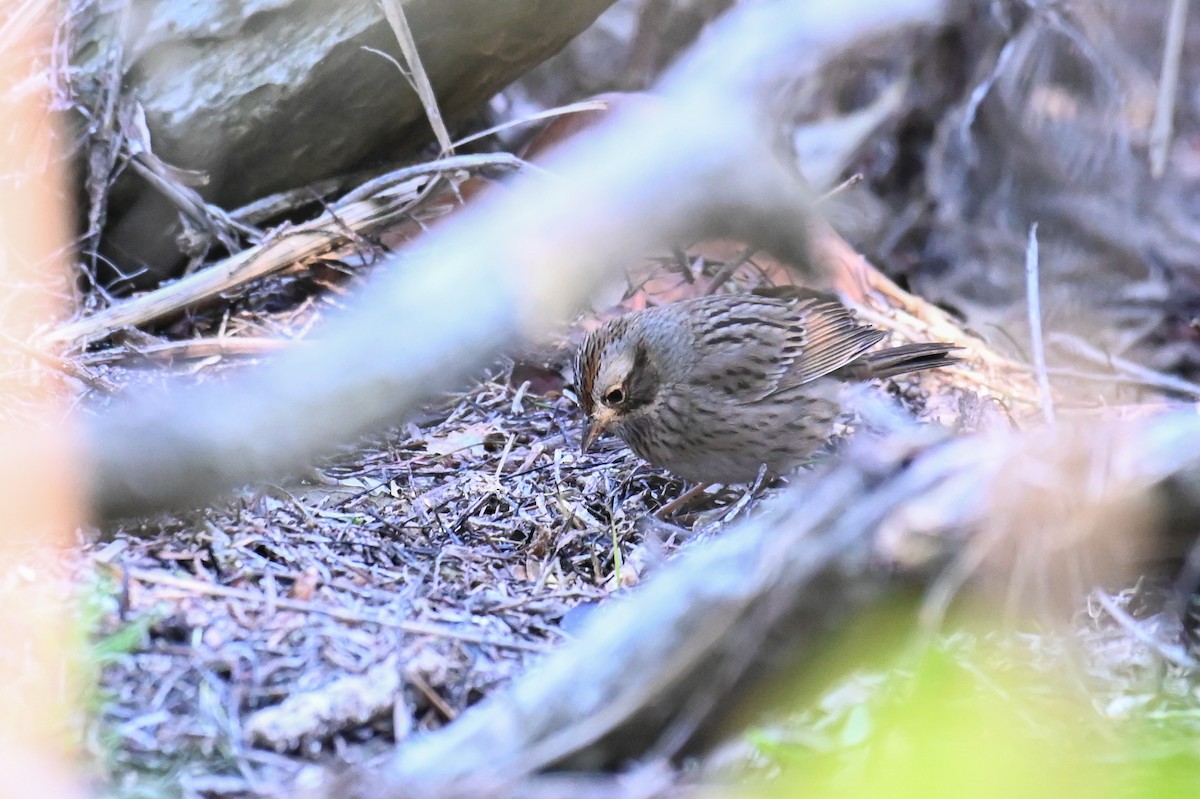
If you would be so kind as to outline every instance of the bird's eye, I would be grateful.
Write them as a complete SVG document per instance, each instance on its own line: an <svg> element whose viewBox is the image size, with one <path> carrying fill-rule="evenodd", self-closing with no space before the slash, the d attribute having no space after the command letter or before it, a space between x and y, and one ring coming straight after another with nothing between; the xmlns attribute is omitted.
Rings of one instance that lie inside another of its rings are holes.
<svg viewBox="0 0 1200 799"><path fill-rule="evenodd" d="M609 390L603 397L603 402L607 405L611 406L619 404L624 400L624 393L620 386Z"/></svg>

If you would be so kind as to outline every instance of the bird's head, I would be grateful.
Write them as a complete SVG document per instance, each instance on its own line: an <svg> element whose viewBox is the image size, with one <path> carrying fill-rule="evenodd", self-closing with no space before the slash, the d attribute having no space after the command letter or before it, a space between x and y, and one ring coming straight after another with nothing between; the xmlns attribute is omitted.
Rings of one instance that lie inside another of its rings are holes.
<svg viewBox="0 0 1200 799"><path fill-rule="evenodd" d="M576 390L582 408L587 417L580 450L587 452L602 433L608 431L621 435L624 426L651 406L657 398L660 382L659 372L644 341L619 318L592 332L581 346L576 364Z"/></svg>

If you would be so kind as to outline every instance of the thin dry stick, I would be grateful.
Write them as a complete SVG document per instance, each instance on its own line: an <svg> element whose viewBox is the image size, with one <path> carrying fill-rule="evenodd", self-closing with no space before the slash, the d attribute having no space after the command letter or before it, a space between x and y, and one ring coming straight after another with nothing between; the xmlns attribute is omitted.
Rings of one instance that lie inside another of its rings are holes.
<svg viewBox="0 0 1200 799"><path fill-rule="evenodd" d="M256 242L262 238L262 232L235 219L219 207L209 204L193 189L168 175L165 166L156 159L130 147L129 165L195 225L216 239L231 252L240 249L233 235L234 231Z"/></svg>
<svg viewBox="0 0 1200 799"><path fill-rule="evenodd" d="M1173 128L1173 119L1189 0L1172 0L1166 26L1163 60L1154 117L1151 127L1149 145L1152 175L1157 179L1163 175Z"/></svg>
<svg viewBox="0 0 1200 799"><path fill-rule="evenodd" d="M448 722L456 719L458 714L418 672L414 670L406 675L407 681L415 687L442 715Z"/></svg>
<svg viewBox="0 0 1200 799"><path fill-rule="evenodd" d="M419 56L415 41L399 0L382 0L381 4L387 20L397 38L398 44L410 70L414 87L424 107L433 131L443 154L453 153L453 145L441 115L433 88Z"/></svg>
<svg viewBox="0 0 1200 799"><path fill-rule="evenodd" d="M262 197L228 212L230 218L240 223L256 226L263 222L282 215L299 207L307 206L323 198L377 176L379 170L340 175L312 183L302 187L279 192Z"/></svg>
<svg viewBox="0 0 1200 799"><path fill-rule="evenodd" d="M1031 338L1031 345L1035 372L1038 383L1043 415L1047 424L1053 424L1055 420L1054 404L1045 359L1040 303L1039 276L1039 259L1037 235L1038 223L1034 222L1030 229L1025 264L1028 316Z"/></svg>
<svg viewBox="0 0 1200 799"><path fill-rule="evenodd" d="M522 641L497 639L474 632L454 629L440 625L408 621L391 620L377 616L353 612L345 609L326 607L314 603L291 599L274 597L254 592L141 569L126 569L126 573L130 579L145 583L168 586L195 593L263 604L294 611L324 615L343 621L374 624L397 629L410 634L434 636L499 647L537 652L546 652L550 647Z"/></svg>
<svg viewBox="0 0 1200 799"><path fill-rule="evenodd" d="M704 295L711 295L733 276L738 269L752 258L759 248L751 244L733 259L725 264L713 277L704 291Z"/></svg>
<svg viewBox="0 0 1200 799"><path fill-rule="evenodd" d="M328 230L335 218L328 213L290 231L277 233L260 247L243 251L209 268L192 274L156 290L115 304L95 314L53 330L44 339L45 343L72 343L106 337L121 328L140 325L197 304L291 265L302 262L328 251L345 239L343 235ZM358 207L339 213L340 222L354 229L376 216L377 209L365 203Z"/></svg>
<svg viewBox="0 0 1200 799"><path fill-rule="evenodd" d="M1167 645L1145 630L1140 623L1122 608L1108 595L1103 590L1093 592L1093 597L1114 620L1133 637L1173 664L1188 669L1200 668L1200 663L1190 656L1179 647Z"/></svg>
<svg viewBox="0 0 1200 799"><path fill-rule="evenodd" d="M528 168L534 166L510 153L485 153L444 157L429 162L407 166L373 178L352 189L337 202L336 207L341 207L353 202L386 195L389 190L393 190L412 178L428 175L438 175L461 170L478 170L486 168L509 168L513 169Z"/></svg>
<svg viewBox="0 0 1200 799"><path fill-rule="evenodd" d="M125 345L82 355L76 360L85 365L117 363L139 359L144 360L172 361L178 359L200 359L214 357L258 357L274 353L292 345L303 345L303 340L290 341L285 339L245 336L230 337L210 337L177 341L167 341L144 346Z"/></svg>
<svg viewBox="0 0 1200 799"><path fill-rule="evenodd" d="M210 267L155 290L115 304L97 313L55 329L44 337L45 343L73 343L81 340L102 338L121 328L140 325L210 299L245 285L254 280L328 252L348 240L347 231L362 232L386 221L396 211L419 196L424 176L485 167L518 168L526 163L509 153L449 157L398 169L368 181L345 195L334 207L315 219L288 230L281 229L257 247L245 250Z"/></svg>
<svg viewBox="0 0 1200 799"><path fill-rule="evenodd" d="M576 113L608 110L609 104L601 100L590 100L556 107L515 119L509 120L503 123L469 135L455 141L452 147L459 148L465 145L503 131L538 121Z"/></svg>
<svg viewBox="0 0 1200 799"><path fill-rule="evenodd" d="M426 181L419 177L410 177L408 186L396 186L397 173L390 173L372 182L388 189L386 201L344 199L333 209L308 222L289 230L279 229L258 247L244 250L208 268L152 291L117 303L93 315L70 323L48 333L44 338L45 343L70 343L106 337L120 328L140 325L202 302L285 268L330 251L345 241L344 230L361 231L388 217L391 211L417 196L419 187ZM436 161L437 167L427 164L407 168L402 172L417 170L422 174L436 173L458 167L455 158Z"/></svg>
<svg viewBox="0 0 1200 799"><path fill-rule="evenodd" d="M0 340L18 350L29 358L59 371L68 376L78 380L94 390L107 394L115 394L120 390L117 385L80 363L45 352L0 331Z"/></svg>
<svg viewBox="0 0 1200 799"><path fill-rule="evenodd" d="M1118 372L1132 381L1139 382L1151 387L1195 397L1200 397L1200 384L1185 380L1176 376L1159 372L1116 355L1111 354L1075 336L1057 333L1052 333L1048 336L1057 348L1063 349L1099 365L1105 366Z"/></svg>
<svg viewBox="0 0 1200 799"><path fill-rule="evenodd" d="M840 193L861 183L864 179L864 175L860 172L852 175L817 198L818 203L826 201Z"/></svg>

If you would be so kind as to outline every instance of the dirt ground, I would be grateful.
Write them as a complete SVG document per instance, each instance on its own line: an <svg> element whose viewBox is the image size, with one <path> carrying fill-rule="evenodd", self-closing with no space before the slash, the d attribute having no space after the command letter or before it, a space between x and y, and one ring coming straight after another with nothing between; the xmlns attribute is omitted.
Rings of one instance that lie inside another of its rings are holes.
<svg viewBox="0 0 1200 799"><path fill-rule="evenodd" d="M102 531L81 552L80 577L98 611L98 640L120 642L101 670L102 711L95 721L96 754L118 781L179 783L187 795L212 795L286 784L306 763L360 762L386 752L397 739L447 723L566 639L595 604L638 584L681 547L713 535L774 490L769 487L714 489L667 522L653 513L686 488L679 480L642 462L612 437L586 456L577 452L582 418L565 388L571 344L548 344L541 360L503 360L459 395L315 468L303 481L248 490L233 502L177 518L147 520ZM202 382L253 364L214 360L177 363L172 370ZM149 369L105 366L107 378L127 386L161 378L161 363ZM284 328L252 302L245 312L248 329ZM307 325L310 320L288 316L287 324ZM318 299L311 313L319 314L328 300Z"/></svg>

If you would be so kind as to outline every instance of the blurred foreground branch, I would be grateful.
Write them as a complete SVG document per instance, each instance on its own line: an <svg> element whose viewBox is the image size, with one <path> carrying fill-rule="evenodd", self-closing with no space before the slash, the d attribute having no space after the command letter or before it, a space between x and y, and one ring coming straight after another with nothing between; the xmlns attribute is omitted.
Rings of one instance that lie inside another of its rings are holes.
<svg viewBox="0 0 1200 799"><path fill-rule="evenodd" d="M654 109L631 109L572 142L545 162L553 179L524 179L503 196L486 196L400 256L394 269L381 272L353 309L328 325L310 347L282 355L274 364L221 386L174 391L119 407L88 425L90 495L97 516L108 517L193 505L243 483L280 477L364 433L399 420L435 392L450 387L521 335L532 335L569 313L607 273L658 245L699 233L736 235L770 249L800 265L807 261L809 193L774 148L769 104L779 83L865 34L902 23L937 24L942 5L934 0L910 0L885 6L869 2L753 4L728 17L706 44L669 73L662 86L663 103Z"/></svg>
<svg viewBox="0 0 1200 799"><path fill-rule="evenodd" d="M56 578L60 559L82 517L83 505L76 470L78 463L73 430L61 423L67 400L51 381L30 381L21 362L25 352L2 342L27 340L33 332L60 313L59 300L66 282L67 210L62 203L64 176L54 156L63 135L47 111L50 99L43 83L29 79L37 72L38 58L53 35L35 3L16 3L0 12L0 217L0 397L0 585L0 603L21 611L4 613L0 625L0 796L41 796L50 799L73 799L84 796L86 781L77 773L80 738L74 730L84 683L79 630L68 593Z"/></svg>
<svg viewBox="0 0 1200 799"><path fill-rule="evenodd" d="M323 788L322 796L520 796L520 781L542 769L593 769L674 757L701 747L729 728L781 677L795 677L823 655L830 635L870 610L895 606L902 587L932 583L925 618L935 624L964 581L994 588L993 598L1015 593L1025 611L1050 612L1059 619L1088 589L1077 580L1085 580L1120 577L1149 557L1178 553L1172 520L1195 518L1200 504L1200 419L1192 411L1103 426L1069 423L1048 431L957 438L896 423L886 440L860 440L837 466L803 481L759 516L686 553L629 597L601 608L573 642L451 724L402 745L386 768L347 773Z"/></svg>

